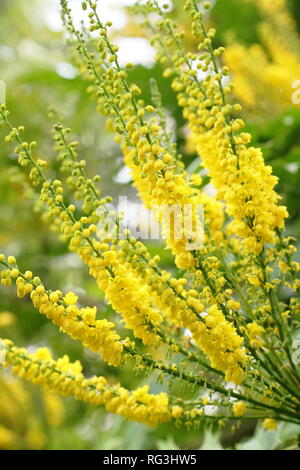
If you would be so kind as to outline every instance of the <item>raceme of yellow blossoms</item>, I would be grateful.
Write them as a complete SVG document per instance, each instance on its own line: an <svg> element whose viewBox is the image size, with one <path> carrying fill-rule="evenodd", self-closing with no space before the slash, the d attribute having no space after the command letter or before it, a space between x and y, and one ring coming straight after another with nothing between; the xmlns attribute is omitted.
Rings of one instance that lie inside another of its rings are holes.
<svg viewBox="0 0 300 470"><path fill-rule="evenodd" d="M38 349L35 353L28 353L25 349L15 347L9 340L1 340L0 348L6 349L5 365L13 365L12 369L13 373L32 382L43 386L52 391L54 391L63 396L73 395L77 399L93 403L98 406L103 405L109 412L120 414L129 419L131 419L154 426L160 422L164 422L170 417L171 413L169 406L168 396L164 393L153 395L149 394L147 386L137 389L132 393L120 386L108 386L105 377L92 377L85 380L81 370L82 368L80 362L71 363L66 355L58 360L53 359L49 350L45 348Z"/></svg>
<svg viewBox="0 0 300 470"><path fill-rule="evenodd" d="M299 60L299 51L300 39L293 19L288 9L286 0L276 2L261 0L255 3L262 16L262 21L259 26L258 33L262 43L247 47L241 44L234 42L228 45L224 53L224 60L231 70L234 82L234 93L245 106L246 110L258 116L268 113L277 114L292 105L293 85L299 78L300 73Z"/></svg>
<svg viewBox="0 0 300 470"><path fill-rule="evenodd" d="M278 179L272 173L271 167L265 165L261 150L250 145L251 135L242 131L244 124L241 119L232 116L240 110L240 106L227 104L227 96L231 91L231 83L223 84L228 78L229 70L226 66L219 68L218 61L224 48L213 49L212 42L216 31L212 28L207 30L203 20L203 12L200 12L195 2L186 2L186 8L194 19L192 26L195 37L199 40L198 47L200 54L185 55L179 47L172 56L173 49L180 41L180 33L174 33L174 24L168 19L159 19L157 26L157 33L153 38L153 44L157 45L159 52L158 59L166 65L165 76L174 76L172 87L177 93L179 105L183 108L183 114L187 121L197 146L197 150L216 190L218 198L225 203L225 210L232 220L227 228L229 234L242 238L248 252L259 254L266 243L274 243L276 230L283 228L287 212L283 206L278 205L279 198L274 189ZM199 80L197 71L205 73L205 79Z"/></svg>
<svg viewBox="0 0 300 470"><path fill-rule="evenodd" d="M36 143L23 140L24 127L12 125L5 105L0 106L0 124L8 130L6 142L15 142L19 166L28 174L30 184L39 198L33 204L43 221L84 263L116 314L113 322L94 307L82 307L75 292L53 291L29 270L23 270L10 253L0 255L1 284L9 289L16 288L18 298L23 299L66 334L100 356L108 365L131 367L140 372L156 374L158 382L180 383L194 392L191 401L180 398L173 391L151 394L147 385L130 391L102 377L85 378L80 362L71 363L67 355L55 361L47 347L31 352L16 346L9 340L0 340L0 361L15 374L56 393L88 402L129 419L153 426L166 422L189 427L217 423L222 427L228 420L263 419L265 429L274 429L278 421L299 423L300 373L295 358L294 338L300 306L299 264L292 259L295 249L291 239L282 234L287 213L274 189L277 181L270 167L265 165L261 150L250 146L251 136L243 131L244 122L236 116L241 106L226 103L233 88L228 81L229 69L219 64L224 50L213 46L214 30L206 28L206 12L210 7L209 3L184 2L187 19L192 19L192 33L199 45L197 54L184 51L183 35L156 1L139 2L132 10L145 16L144 26L151 31L151 42L158 50L158 60L165 68L164 75L173 77L172 84L200 156L217 194L210 197L201 186L201 177L186 170L171 135L167 130L163 107L156 86L152 82L152 104L140 100L141 89L127 78L131 64L120 67L117 48L110 39L110 22L103 23L95 1L82 1L82 7L89 17L91 37L75 28L68 2L61 0L62 18L78 57L82 74L88 83L88 91L96 101L97 111L107 117L107 130L114 134L141 200L159 222L166 247L173 253L175 266L170 272L160 267L160 256L151 256L146 246L122 227L122 216L109 208L110 197L102 197L98 186L100 176L90 177L80 153L79 142L70 140L71 130L55 123L53 132L60 179L49 177L48 161L37 157ZM286 304L280 301L279 291L283 286L294 293ZM190 210L192 224L183 223L186 207ZM215 405L216 412L207 414L205 406ZM184 228L180 238L176 236L175 226ZM203 206L204 222L198 210Z"/></svg>
<svg viewBox="0 0 300 470"><path fill-rule="evenodd" d="M98 352L108 364L118 366L121 361L121 354L123 350L119 335L113 330L114 324L104 319L100 320L96 320L97 308L93 307L78 308L76 304L78 298L74 293L68 292L64 297L61 291L57 291L51 292L45 289L39 278L33 276L31 271L20 273L15 263L12 263L7 271L2 271L2 277L5 273L6 276L2 278L3 284L8 285L14 278L17 288L17 297L22 298L29 293L33 305L41 314L45 315L64 332L68 334L75 340L81 340L84 346L88 347L93 351ZM14 261L10 256L7 261Z"/></svg>

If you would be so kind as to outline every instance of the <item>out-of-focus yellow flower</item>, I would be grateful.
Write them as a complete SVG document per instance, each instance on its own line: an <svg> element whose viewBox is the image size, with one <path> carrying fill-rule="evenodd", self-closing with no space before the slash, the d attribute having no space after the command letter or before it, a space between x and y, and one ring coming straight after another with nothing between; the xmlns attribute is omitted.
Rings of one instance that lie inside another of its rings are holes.
<svg viewBox="0 0 300 470"><path fill-rule="evenodd" d="M264 428L270 431L275 430L278 428L278 425L276 420L269 418L266 419L262 422Z"/></svg>
<svg viewBox="0 0 300 470"><path fill-rule="evenodd" d="M5 327L14 325L16 322L16 318L14 314L9 312L0 312L0 328L4 328Z"/></svg>
<svg viewBox="0 0 300 470"><path fill-rule="evenodd" d="M238 417L244 415L246 410L246 406L244 402L240 401L242 402L235 403L233 406L233 412L234 416Z"/></svg>

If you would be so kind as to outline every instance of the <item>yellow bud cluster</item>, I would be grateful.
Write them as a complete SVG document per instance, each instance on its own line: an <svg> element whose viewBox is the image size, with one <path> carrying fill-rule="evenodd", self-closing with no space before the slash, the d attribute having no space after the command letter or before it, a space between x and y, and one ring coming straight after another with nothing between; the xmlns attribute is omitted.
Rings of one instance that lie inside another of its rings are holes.
<svg viewBox="0 0 300 470"><path fill-rule="evenodd" d="M199 241L200 233L203 228L197 214L197 209L204 208L205 223L209 226L211 235L218 244L224 239L221 230L224 221L222 205L212 198L201 192L197 188L193 188L187 183L185 172L177 170L163 162L167 158L163 154L163 148L153 149L157 152L162 152L161 159L155 160L152 148L148 149L148 145L145 140L144 145L140 145L138 152L124 144L122 148L126 165L131 168L134 184L138 191L140 197L148 208L153 210L162 226L162 231L167 245L173 252L178 267L184 269L195 266L195 260L188 246L190 242L200 244L206 239ZM186 207L190 207L194 215L192 227L201 225L197 234L189 232L188 228L182 230L182 233L177 233L175 223L172 217L172 211L180 210L174 214L183 220L185 216ZM147 160L137 164L136 154L141 152L147 156ZM159 168L162 174L156 174Z"/></svg>
<svg viewBox="0 0 300 470"><path fill-rule="evenodd" d="M256 323L257 322L251 322L253 323L248 323L247 328L247 333L249 337L250 341L252 347L257 348L258 348L262 347L264 343L261 336L264 331L264 328Z"/></svg>
<svg viewBox="0 0 300 470"><path fill-rule="evenodd" d="M97 308L86 307L80 308L76 305L78 298L73 292L68 292L64 297L61 291L52 292L45 289L44 285L36 283L32 278L32 274L27 271L25 275L16 279L17 292L18 298L23 298L26 294L30 294L31 300L34 306L42 314L47 316L54 324L59 326L62 331L70 336L75 340L80 340L84 346L100 354L107 363L114 366L118 366L121 362L123 346L120 340L120 336L114 330L115 324L104 319L96 320Z"/></svg>
<svg viewBox="0 0 300 470"><path fill-rule="evenodd" d="M5 366L12 366L13 373L33 383L44 387L63 396L73 396L77 399L91 403L97 406L103 406L109 412L120 415L130 420L134 420L152 426L168 421L172 417L167 393L150 394L148 386L141 387L131 392L119 385L109 386L104 376L87 378L83 377L81 364L77 361L72 364L67 356L54 360L47 348L38 349L35 353L29 353L23 348L17 348L10 340L1 340L0 349L6 351Z"/></svg>
<svg viewBox="0 0 300 470"><path fill-rule="evenodd" d="M204 317L205 323L195 322L189 326L194 339L199 346L209 357L213 366L218 369L226 372L225 377L227 381L233 381L236 385L240 383L243 377L243 367L247 360L245 349L242 347L243 339L237 334L236 330L225 318L216 305L209 308Z"/></svg>
<svg viewBox="0 0 300 470"><path fill-rule="evenodd" d="M228 233L244 240L248 253L259 254L267 243L274 243L277 229L283 228L287 212L285 208L278 205L279 196L273 191L278 179L272 175L271 167L265 165L261 150L250 146L251 135L241 131L244 126L243 120L232 117L233 113L239 110L240 106L226 104L226 96L231 90L231 84L223 86L222 79L227 76L229 71L228 67L219 70L217 58L223 51L213 49L212 44L213 30L207 30L204 24L202 15L195 4L187 2L186 7L193 20L192 27L195 38L202 38L199 44L200 56L183 56L179 59L177 54L167 60L170 61L173 78L173 89L177 92L178 102L183 109L183 114L195 139L197 150L209 174L212 183L217 190L219 199L224 201L226 210L232 221L228 227ZM157 28L173 41L168 20L160 20ZM167 39L162 42L160 36L155 42L161 50L162 57L168 43ZM206 74L204 79L200 81L194 71L194 65ZM206 73L210 66L212 73Z"/></svg>
<svg viewBox="0 0 300 470"><path fill-rule="evenodd" d="M103 261L95 257L89 251L79 247L77 251L83 260L89 267L89 272L96 280L99 287L105 294L107 300L117 312L121 314L127 328L132 329L136 337L142 339L144 344L156 344L160 342L160 337L153 331L153 327L158 326L162 321L162 317L158 309L152 306L147 287L132 271L130 263L126 264L119 261L117 251L112 249L105 252ZM112 269L113 275L108 271L102 268L108 266Z"/></svg>

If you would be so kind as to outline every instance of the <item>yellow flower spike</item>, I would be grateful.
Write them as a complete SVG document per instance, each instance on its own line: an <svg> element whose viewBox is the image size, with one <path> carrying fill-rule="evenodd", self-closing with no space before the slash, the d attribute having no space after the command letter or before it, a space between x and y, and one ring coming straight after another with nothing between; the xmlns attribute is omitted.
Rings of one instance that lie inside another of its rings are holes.
<svg viewBox="0 0 300 470"><path fill-rule="evenodd" d="M73 396L77 399L91 403L97 406L103 406L110 412L121 415L127 419L154 426L167 421L171 418L168 395L164 392L157 395L150 394L147 387L142 387L130 392L119 385L109 386L104 377L92 377L86 380L82 373L82 365L77 361L72 364L67 356L54 360L49 350L42 348L33 353L29 353L23 348L18 348L9 341L1 339L0 348L6 348L6 366L13 366L13 373L31 382L42 386L51 391L64 396Z"/></svg>
<svg viewBox="0 0 300 470"><path fill-rule="evenodd" d="M18 297L22 298L29 294L34 307L38 309L40 313L45 315L66 334L70 335L73 339L81 341L83 345L95 352L99 353L106 362L111 365L118 366L121 362L123 346L120 340L120 336L115 332L115 324L104 319L100 320L96 320L97 309L88 307L79 309L76 305L78 298L73 292L69 292L63 297L61 291L52 292L46 290L44 285L40 284L36 286L36 283L31 272L26 271L24 275L16 280L17 290Z"/></svg>
<svg viewBox="0 0 300 470"><path fill-rule="evenodd" d="M135 163L135 151L131 149L124 144L122 147L125 162L128 167L132 169L132 176L139 195L149 209L153 207L165 207L177 205L183 215L184 206L190 205L196 209L204 205L205 220L208 225L210 225L211 231L217 242L222 241L222 236L221 229L223 222L223 213L221 204L196 189L191 188L186 181L185 173L178 173L174 170L168 170L162 178L157 178L156 175L157 168L161 169L162 165L161 159L152 164L151 160L141 167ZM172 251L176 257L176 262L177 266L183 269L191 267L195 265L195 261L191 253L186 247L188 243L187 235L184 231L180 239L174 234L174 230L168 216L166 217L158 212L156 216L162 225L162 230L165 236L167 245ZM151 150L156 153L160 151L158 146ZM143 170L146 174L143 178Z"/></svg>
<svg viewBox="0 0 300 470"><path fill-rule="evenodd" d="M212 44L213 31L207 31L200 13L196 4L187 2L187 9L193 19L192 27L195 37L201 35L204 39L199 46L202 51L201 57L192 59L188 56L182 57L182 61L176 60L170 57L174 79L174 88L178 95L178 103L183 109L183 114L188 123L198 152L216 190L218 199L224 202L226 211L232 219L227 229L230 236L237 236L244 240L244 245L248 252L257 255L263 250L265 244L274 242L276 238L276 230L283 228L285 219L288 215L285 207L278 205L279 197L274 190L277 180L271 173L271 168L265 165L261 151L249 145L252 136L240 131L245 126L242 120L231 117L233 108L226 103L226 93L231 90L230 86L222 87L222 77L228 75L229 69L225 66L220 72ZM206 71L209 64L213 72L200 82L195 74L187 74L186 66L192 67L197 62L201 70ZM161 48L161 40L156 38L157 47ZM166 35L170 36L170 29L166 28Z"/></svg>

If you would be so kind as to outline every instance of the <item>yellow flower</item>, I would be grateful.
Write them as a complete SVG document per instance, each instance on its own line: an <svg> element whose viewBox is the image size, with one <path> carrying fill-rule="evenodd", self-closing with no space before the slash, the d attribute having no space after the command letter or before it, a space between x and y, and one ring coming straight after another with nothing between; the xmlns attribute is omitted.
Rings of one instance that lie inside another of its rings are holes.
<svg viewBox="0 0 300 470"><path fill-rule="evenodd" d="M16 318L14 314L9 312L0 312L0 328L6 327L15 324L16 320Z"/></svg>
<svg viewBox="0 0 300 470"><path fill-rule="evenodd" d="M72 292L68 292L64 297L64 302L68 305L75 305L78 300L78 296L76 295Z"/></svg>
<svg viewBox="0 0 300 470"><path fill-rule="evenodd" d="M178 406L173 406L171 412L173 417L176 418L180 418L183 412L183 411L182 407Z"/></svg>
<svg viewBox="0 0 300 470"><path fill-rule="evenodd" d="M262 422L264 428L271 431L272 430L277 430L278 426L277 421L273 419L269 418L266 419Z"/></svg>
<svg viewBox="0 0 300 470"><path fill-rule="evenodd" d="M233 408L233 414L238 417L244 415L246 411L246 406L244 402L242 401L234 404L232 410Z"/></svg>

